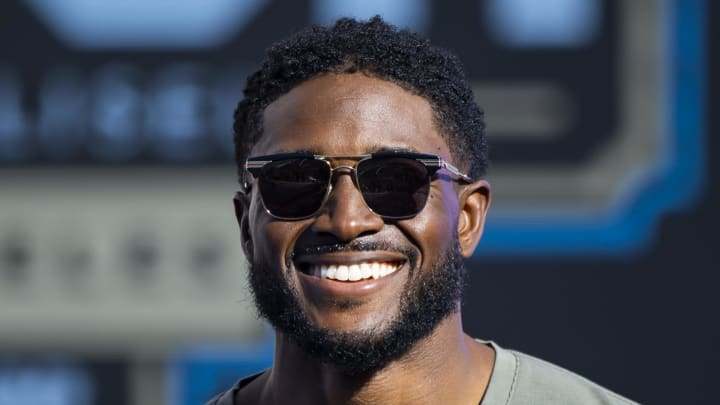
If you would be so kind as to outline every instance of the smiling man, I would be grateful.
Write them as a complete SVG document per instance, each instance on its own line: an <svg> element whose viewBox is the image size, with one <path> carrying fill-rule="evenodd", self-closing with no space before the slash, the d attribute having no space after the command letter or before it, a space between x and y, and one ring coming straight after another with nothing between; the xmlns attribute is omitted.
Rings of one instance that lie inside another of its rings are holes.
<svg viewBox="0 0 720 405"><path fill-rule="evenodd" d="M329 28L313 27L273 46L261 68L249 77L244 96L235 113L234 135L242 189L234 201L244 251L250 265L249 280L258 310L277 330L273 368L241 380L230 390L208 404L601 404L632 403L578 376L537 359L467 336L462 330L460 303L465 271L463 260L471 256L481 237L490 202L490 185L483 178L488 163L483 117L456 57L407 31L399 31L376 18L364 23L344 18Z"/></svg>

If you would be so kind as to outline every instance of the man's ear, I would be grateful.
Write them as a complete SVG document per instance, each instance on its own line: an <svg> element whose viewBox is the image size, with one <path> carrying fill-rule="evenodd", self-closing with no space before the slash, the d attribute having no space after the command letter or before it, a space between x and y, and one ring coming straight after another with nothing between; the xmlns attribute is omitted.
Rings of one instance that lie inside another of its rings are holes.
<svg viewBox="0 0 720 405"><path fill-rule="evenodd" d="M241 243L245 256L250 260L253 254L253 244L251 236L250 237L248 215L250 203L249 196L240 192L237 192L233 199L235 214L240 229Z"/></svg>
<svg viewBox="0 0 720 405"><path fill-rule="evenodd" d="M460 212L458 222L458 236L461 249L461 253L464 258L469 258L473 253L482 236L486 217L491 201L491 193L490 184L485 180L479 180L468 185L464 186L460 194Z"/></svg>

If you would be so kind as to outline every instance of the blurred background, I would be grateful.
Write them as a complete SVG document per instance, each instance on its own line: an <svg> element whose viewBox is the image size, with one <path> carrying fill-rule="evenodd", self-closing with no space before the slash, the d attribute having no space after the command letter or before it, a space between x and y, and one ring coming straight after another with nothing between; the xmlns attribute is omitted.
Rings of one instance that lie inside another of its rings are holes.
<svg viewBox="0 0 720 405"><path fill-rule="evenodd" d="M718 264L718 154L718 3L698 0L485 0L446 2L435 0L242 0L113 0L14 0L0 3L0 404L101 405L200 404L241 376L268 366L272 355L272 331L256 317L246 288L245 270L230 199L237 188L231 140L232 111L240 97L246 75L255 68L268 44L310 23L327 23L344 14L364 18L379 14L399 26L408 27L459 53L487 119L492 161L493 207L480 249L469 264L470 278L463 312L467 332L562 365L644 404L709 403L718 377Z"/></svg>

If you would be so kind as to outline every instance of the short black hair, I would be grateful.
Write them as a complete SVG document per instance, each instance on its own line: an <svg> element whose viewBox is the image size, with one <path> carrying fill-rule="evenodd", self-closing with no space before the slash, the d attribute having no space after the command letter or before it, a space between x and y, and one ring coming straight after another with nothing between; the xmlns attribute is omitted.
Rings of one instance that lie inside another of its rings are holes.
<svg viewBox="0 0 720 405"><path fill-rule="evenodd" d="M259 69L248 77L244 94L235 111L233 128L236 159L241 180L243 179L243 164L252 147L262 134L262 114L268 105L299 84L319 75L329 73L362 73L395 83L412 93L426 98L434 109L436 126L448 145L455 164L468 172L472 178L478 179L484 176L488 165L487 150L483 112L477 105L459 59L447 50L431 45L429 41L407 30L400 30L376 16L366 22L347 18L339 19L332 27L312 26L276 43L267 50L266 58Z"/></svg>

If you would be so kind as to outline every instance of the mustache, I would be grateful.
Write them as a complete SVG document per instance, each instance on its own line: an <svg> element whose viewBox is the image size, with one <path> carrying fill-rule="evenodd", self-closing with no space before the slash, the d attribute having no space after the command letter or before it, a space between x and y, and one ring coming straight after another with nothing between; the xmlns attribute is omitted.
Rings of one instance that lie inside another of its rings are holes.
<svg viewBox="0 0 720 405"><path fill-rule="evenodd" d="M386 251L400 253L407 257L413 267L417 261L418 253L413 249L395 244L388 241L372 241L354 240L349 242L340 242L303 246L299 246L286 257L288 265L296 257L306 255L315 255L344 252Z"/></svg>
<svg viewBox="0 0 720 405"><path fill-rule="evenodd" d="M356 240L351 242L343 243L342 242L299 247L295 249L294 254L299 255L325 254L343 252L360 252L382 250L404 253L407 249L400 248L384 241L364 241Z"/></svg>

